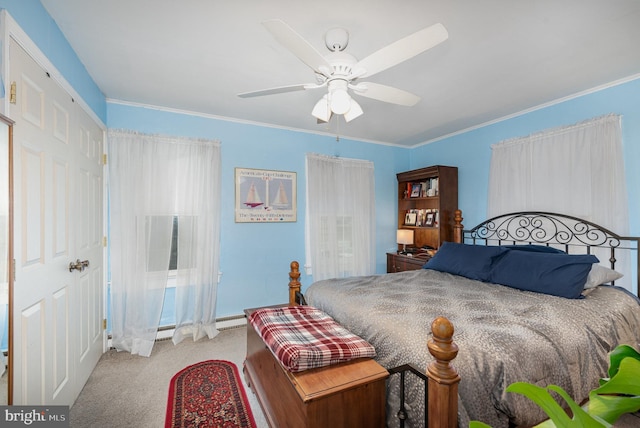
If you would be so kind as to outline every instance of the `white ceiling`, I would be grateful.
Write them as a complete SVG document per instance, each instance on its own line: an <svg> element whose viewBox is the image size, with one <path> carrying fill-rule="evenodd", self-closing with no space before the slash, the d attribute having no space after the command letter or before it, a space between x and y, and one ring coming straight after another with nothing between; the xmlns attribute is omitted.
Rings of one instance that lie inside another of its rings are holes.
<svg viewBox="0 0 640 428"><path fill-rule="evenodd" d="M415 0L371 1L324 0L320 2L273 0L120 0L98 1L74 0L41 0L107 99L201 113L229 119L330 134L367 141L413 146L613 82L640 74L640 1L634 0ZM265 19L282 19L323 54L329 52L324 45L324 33L335 26L347 29L351 37L345 51L360 59L405 36L440 21L447 29L450 37L440 45L366 80L404 89L421 97L421 102L410 108L355 96L365 113L349 123L334 118L327 124L318 124L310 111L327 89L317 89L251 98L239 98L236 94L272 87L315 82L313 71L277 42L261 24Z"/></svg>

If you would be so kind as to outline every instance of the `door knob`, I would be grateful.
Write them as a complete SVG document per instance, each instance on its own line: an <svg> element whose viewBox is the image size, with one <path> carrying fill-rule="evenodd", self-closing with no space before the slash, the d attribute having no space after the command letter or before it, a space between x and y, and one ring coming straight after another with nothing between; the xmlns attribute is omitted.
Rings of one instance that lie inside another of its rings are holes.
<svg viewBox="0 0 640 428"><path fill-rule="evenodd" d="M73 273L73 270L77 270L81 272L87 267L89 266L89 260L80 261L78 258L74 263L73 261L69 263L69 271Z"/></svg>

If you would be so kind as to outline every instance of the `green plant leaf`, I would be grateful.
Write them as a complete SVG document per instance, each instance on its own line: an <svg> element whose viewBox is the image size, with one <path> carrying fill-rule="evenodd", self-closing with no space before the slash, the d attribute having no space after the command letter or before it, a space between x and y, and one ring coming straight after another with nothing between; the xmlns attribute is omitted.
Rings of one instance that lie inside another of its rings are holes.
<svg viewBox="0 0 640 428"><path fill-rule="evenodd" d="M608 372L609 377L612 377L618 372L621 361L625 358L630 357L640 361L640 353L632 347L628 345L618 345L610 354L610 366Z"/></svg>
<svg viewBox="0 0 640 428"><path fill-rule="evenodd" d="M596 416L613 424L625 413L632 413L640 410L640 397L632 397L609 395L597 395L589 399L588 408L588 413L591 415Z"/></svg>
<svg viewBox="0 0 640 428"><path fill-rule="evenodd" d="M476 421L470 421L469 426L469 428L491 428L491 426L482 422Z"/></svg>
<svg viewBox="0 0 640 428"><path fill-rule="evenodd" d="M508 392L514 392L525 396L537 404L558 427L565 427L569 426L571 419L548 391L547 389L539 386L523 382L517 382L508 386L506 390Z"/></svg>
<svg viewBox="0 0 640 428"><path fill-rule="evenodd" d="M573 414L571 425L572 426L583 428L595 428L610 427L611 425L605 421L599 418L595 418L588 413L580 406L561 388L555 385L550 385L548 388L561 396L568 404Z"/></svg>
<svg viewBox="0 0 640 428"><path fill-rule="evenodd" d="M557 428L555 424L549 419L547 420L546 420L537 425L535 425L535 428Z"/></svg>
<svg viewBox="0 0 640 428"><path fill-rule="evenodd" d="M626 345L619 345L610 354L610 366L608 372L609 378L600 378L600 387L591 391L588 404L581 408L560 386L550 385L546 388L523 382L516 382L508 386L506 391L524 395L538 405L547 415L550 419L537 426L541 428L549 428L553 427L564 428L610 428L622 414L640 411L640 353L630 346ZM549 391L553 391L566 401L572 412L574 418L570 418ZM472 421L469 426L473 428L491 428L482 422Z"/></svg>
<svg viewBox="0 0 640 428"><path fill-rule="evenodd" d="M622 394L634 396L640 395L640 382L638 381L640 378L640 360L628 357L623 359L619 362L617 371L609 380L591 392L591 394Z"/></svg>
<svg viewBox="0 0 640 428"><path fill-rule="evenodd" d="M611 366L609 372L612 376L608 379L602 379L600 387L592 390L590 394L588 410L590 414L595 415L611 423L615 423L621 415L640 410L640 354L628 345L619 345L611 354Z"/></svg>

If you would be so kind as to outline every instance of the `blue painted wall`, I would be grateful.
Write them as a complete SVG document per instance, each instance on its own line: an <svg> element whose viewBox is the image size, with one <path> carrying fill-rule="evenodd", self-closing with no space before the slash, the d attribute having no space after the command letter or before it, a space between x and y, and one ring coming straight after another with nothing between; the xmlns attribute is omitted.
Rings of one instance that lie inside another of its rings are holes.
<svg viewBox="0 0 640 428"><path fill-rule="evenodd" d="M222 195L220 268L223 274L218 289L218 316L241 314L243 308L280 303L288 299L287 289L289 265L292 260L298 260L303 266L305 252L304 234L305 202L305 153L317 153L369 160L374 163L376 188L376 237L377 273L386 273L386 250L395 247L395 231L397 227L396 172L404 170L408 164L410 150L391 146L377 145L332 137L240 123L122 104L107 103L108 128L132 129L140 132L219 139L222 144ZM297 223L258 224L234 223L235 188L234 171L235 167L292 171L297 173ZM303 274L301 281L306 287L312 282L310 278Z"/></svg>
<svg viewBox="0 0 640 428"><path fill-rule="evenodd" d="M0 0L0 7L6 9L109 128L125 128L143 132L219 139L222 143L223 172L221 253L220 266L223 274L218 293L218 316L239 315L243 308L286 301L289 262L295 259L304 264L305 153L311 152L372 160L375 166L377 231L376 244L378 273L385 272L385 251L395 246L396 212L396 172L436 164L459 166L460 200L467 225L472 225L485 218L490 151L490 145L509 138L525 135L551 127L571 124L603 114L614 113L623 114L623 133L632 235L640 232L640 79L629 82L412 149L371 144L322 136L127 105L108 103L38 0ZM298 172L298 222L283 224L236 224L233 216L235 167L285 170ZM303 274L302 282L307 287L312 279Z"/></svg>
<svg viewBox="0 0 640 428"><path fill-rule="evenodd" d="M490 145L508 139L531 134L545 129L574 124L590 118L613 113L622 115L623 141L625 168L629 205L630 235L640 235L640 75L634 80L629 81L490 125L416 148L411 151L410 169L424 165L441 163L459 166L459 202L465 219L464 224L470 226L477 224L486 217L489 172L491 151Z"/></svg>

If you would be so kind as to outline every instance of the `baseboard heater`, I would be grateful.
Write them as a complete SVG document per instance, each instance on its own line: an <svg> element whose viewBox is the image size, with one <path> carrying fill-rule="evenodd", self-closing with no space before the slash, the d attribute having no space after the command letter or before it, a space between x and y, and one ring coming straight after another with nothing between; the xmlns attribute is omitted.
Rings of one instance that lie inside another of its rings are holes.
<svg viewBox="0 0 640 428"><path fill-rule="evenodd" d="M216 320L216 327L219 331L242 327L246 325L247 321L244 314L218 318ZM159 328L156 337L156 341L170 340L172 337L176 326L164 326ZM108 340L108 347L111 348L111 336L109 333Z"/></svg>
<svg viewBox="0 0 640 428"><path fill-rule="evenodd" d="M243 313L242 315L237 315L225 317L217 318L216 321L216 326L217 330L221 331L246 326L246 318ZM172 338L176 326L165 326L160 328L159 327L156 337L156 341L168 340Z"/></svg>

